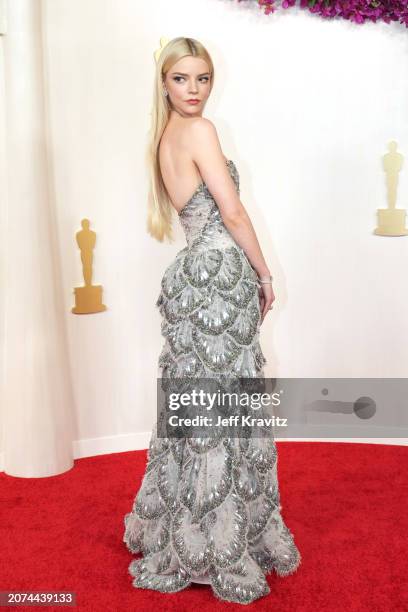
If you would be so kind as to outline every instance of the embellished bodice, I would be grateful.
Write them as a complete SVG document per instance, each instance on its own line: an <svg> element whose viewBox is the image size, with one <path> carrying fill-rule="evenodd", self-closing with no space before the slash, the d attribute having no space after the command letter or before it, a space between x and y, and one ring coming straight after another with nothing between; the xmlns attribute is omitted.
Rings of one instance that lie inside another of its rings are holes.
<svg viewBox="0 0 408 612"><path fill-rule="evenodd" d="M218 206L205 183L203 181L179 213L179 218L185 234L188 247L193 247L202 249L211 248L226 248L236 244L236 243L223 222ZM226 160L226 163L239 195L240 192L239 181L239 174L237 168L232 160Z"/></svg>

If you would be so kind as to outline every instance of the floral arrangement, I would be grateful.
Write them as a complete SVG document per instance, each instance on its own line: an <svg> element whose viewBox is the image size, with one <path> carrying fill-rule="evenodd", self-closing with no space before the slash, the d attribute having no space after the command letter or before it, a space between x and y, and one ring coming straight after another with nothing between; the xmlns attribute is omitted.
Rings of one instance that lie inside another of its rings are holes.
<svg viewBox="0 0 408 612"><path fill-rule="evenodd" d="M298 4L302 9L308 10L312 13L317 13L321 16L328 19L339 17L360 24L370 21L375 22L380 20L389 23L392 21L398 21L408 27L408 0L300 0ZM264 8L264 13L267 15L276 11L275 0L255 0L260 8ZM285 9L289 8L297 4L297 0L281 0L281 7ZM236 0L239 2L249 0Z"/></svg>

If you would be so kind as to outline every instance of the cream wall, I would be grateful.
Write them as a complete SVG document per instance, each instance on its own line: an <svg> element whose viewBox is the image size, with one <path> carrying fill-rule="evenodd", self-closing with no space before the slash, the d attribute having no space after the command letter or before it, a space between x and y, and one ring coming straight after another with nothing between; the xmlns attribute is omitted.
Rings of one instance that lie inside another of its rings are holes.
<svg viewBox="0 0 408 612"><path fill-rule="evenodd" d="M4 289L4 283L6 271L6 264L7 250L5 241L6 237L6 226L7 220L6 216L7 206L6 161L5 122L5 103L4 58L1 33L2 34L6 25L5 21L4 0L0 0L0 269L1 289ZM5 305L5 294L4 290L0 290L0 398L4 398L5 386L5 325L6 321L5 316L6 312ZM4 402L0 400L0 470L4 463L3 453L4 417Z"/></svg>
<svg viewBox="0 0 408 612"><path fill-rule="evenodd" d="M225 154L236 162L241 178L241 198L252 219L275 282L276 305L262 327L261 344L269 364L266 374L278 377L408 377L408 277L406 270L408 239L375 237L376 209L386 206L385 180L380 161L389 140L396 139L406 160L399 182L398 207L408 207L408 41L406 28L395 24L354 25L341 20L327 21L294 8L266 17L252 4L216 0L136 2L132 0L50 0L43 2L43 17L52 166L61 260L61 272L76 426L75 457L146 447L155 417L157 359L162 345L159 314L154 306L163 271L186 242L179 227L175 245L161 245L146 234L144 146L148 129L154 64L153 55L161 37L190 36L200 39L212 54L216 69L215 86L204 115L215 122ZM94 284L103 284L106 312L88 316L72 315L73 287L82 285L82 272L74 235L85 216L98 236L94 256ZM0 188L2 216L6 210L4 184ZM3 92L0 88L0 110L4 110ZM4 330L5 313L3 307L0 329ZM0 163L5 162L0 141Z"/></svg>

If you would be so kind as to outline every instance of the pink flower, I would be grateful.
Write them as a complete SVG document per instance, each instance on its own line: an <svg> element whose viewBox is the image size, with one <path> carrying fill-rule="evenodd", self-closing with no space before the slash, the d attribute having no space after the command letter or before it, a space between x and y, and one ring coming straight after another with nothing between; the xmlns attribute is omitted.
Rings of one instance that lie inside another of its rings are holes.
<svg viewBox="0 0 408 612"><path fill-rule="evenodd" d="M398 21L408 27L408 0L299 0L299 6L303 9L307 10L312 13L318 13L324 18L331 19L336 17L343 18L358 24L363 24L367 21L375 22L380 21L387 23L394 21ZM264 9L264 13L267 15L275 12L276 8L275 4L276 0L251 0L257 2L258 6ZM281 0L281 8L286 9L296 5L296 0ZM244 0L236 0L240 2Z"/></svg>

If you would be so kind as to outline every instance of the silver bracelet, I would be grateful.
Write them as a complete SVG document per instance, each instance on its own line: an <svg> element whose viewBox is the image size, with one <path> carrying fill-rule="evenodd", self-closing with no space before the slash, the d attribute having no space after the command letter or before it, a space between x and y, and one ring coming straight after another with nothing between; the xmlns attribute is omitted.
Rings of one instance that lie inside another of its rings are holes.
<svg viewBox="0 0 408 612"><path fill-rule="evenodd" d="M258 279L260 283L268 284L272 284L273 277L271 276L267 277L269 278L263 279Z"/></svg>

